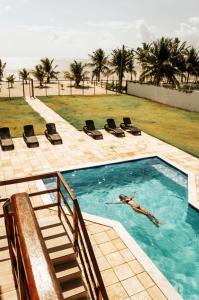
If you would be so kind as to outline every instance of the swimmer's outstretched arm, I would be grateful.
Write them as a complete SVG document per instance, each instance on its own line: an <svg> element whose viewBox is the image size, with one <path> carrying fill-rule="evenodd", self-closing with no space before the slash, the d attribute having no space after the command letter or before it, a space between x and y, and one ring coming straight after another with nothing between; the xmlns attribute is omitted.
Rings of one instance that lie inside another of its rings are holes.
<svg viewBox="0 0 199 300"><path fill-rule="evenodd" d="M104 204L123 204L125 203L121 202L117 201L119 202L107 202Z"/></svg>

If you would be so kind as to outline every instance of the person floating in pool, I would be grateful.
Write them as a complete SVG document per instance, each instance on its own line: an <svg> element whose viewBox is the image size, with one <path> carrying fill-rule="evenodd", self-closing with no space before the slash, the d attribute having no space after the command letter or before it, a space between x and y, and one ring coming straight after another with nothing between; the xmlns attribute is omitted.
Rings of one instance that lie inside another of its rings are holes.
<svg viewBox="0 0 199 300"><path fill-rule="evenodd" d="M131 206L133 210L139 213L146 215L150 220L151 221L157 226L161 225L160 224L159 220L154 216L145 208L139 204L134 200L134 196L132 197L131 198L125 195L122 194L118 196L121 202L120 202L106 203L109 204L121 204L122 201L123 204L127 204Z"/></svg>
<svg viewBox="0 0 199 300"><path fill-rule="evenodd" d="M160 222L145 208L139 204L133 199L135 198L131 198L125 195L120 195L119 197L121 202L124 203L128 204L129 205L133 208L133 210L139 213L141 213L147 216L155 225L159 226L160 224Z"/></svg>

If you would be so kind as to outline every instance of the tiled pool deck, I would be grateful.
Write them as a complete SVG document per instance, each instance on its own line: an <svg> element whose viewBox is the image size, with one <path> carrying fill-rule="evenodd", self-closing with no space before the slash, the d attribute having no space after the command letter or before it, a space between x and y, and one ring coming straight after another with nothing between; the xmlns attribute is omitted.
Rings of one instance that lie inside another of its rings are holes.
<svg viewBox="0 0 199 300"><path fill-rule="evenodd" d="M144 133L140 136L133 136L127 133L125 138L117 138L107 133L103 130L104 139L97 141L93 140L82 132L78 131L58 115L37 99L27 99L28 103L48 122L55 122L58 130L63 139L63 144L55 146L51 145L44 136L38 136L40 147L31 149L27 148L22 138L14 139L15 150L7 152L0 151L0 180L15 178L48 172L58 170L68 169L125 159L132 159L137 157L158 155L167 159L182 168L187 170L195 175L196 193L196 204L198 207L199 201L199 159ZM146 271L147 267L145 265L141 265L139 259L136 260L135 253L131 252L115 230L109 226L102 225L88 221L87 226L104 280L111 300L122 300L126 299L141 300L158 300L167 299ZM9 196L14 193L24 191L31 191L37 188L35 183L12 185L4 187L0 187L0 194L1 198ZM39 196L34 198L33 204L38 205L42 200ZM13 288L8 284L5 291L11 293ZM8 255L0 252L0 260L2 255ZM175 298L169 297L169 299L177 300ZM46 212L41 212L42 216ZM0 270L2 270L3 265L1 265ZM0 226L4 226L1 222Z"/></svg>

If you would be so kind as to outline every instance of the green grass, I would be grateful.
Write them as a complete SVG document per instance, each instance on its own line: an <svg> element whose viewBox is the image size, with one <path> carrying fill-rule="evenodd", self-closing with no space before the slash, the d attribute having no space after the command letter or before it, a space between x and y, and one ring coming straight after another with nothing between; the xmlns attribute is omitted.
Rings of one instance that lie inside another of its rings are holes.
<svg viewBox="0 0 199 300"><path fill-rule="evenodd" d="M34 111L25 101L23 98L22 98L16 97L18 98L12 98L12 100L9 100L9 98L0 98L0 127L9 127L12 137L17 137L22 136L23 130L23 126L27 124L32 124L34 125L35 133L38 134L43 134L45 129L45 123L44 119L41 118L39 114Z"/></svg>
<svg viewBox="0 0 199 300"><path fill-rule="evenodd" d="M123 116L127 116L131 117L135 124L145 132L181 149L199 158L199 113L194 112L190 112L161 104L133 96L123 95L118 96L114 95L112 96L59 96L39 97L42 101L78 129L81 130L86 119L94 119L97 128L103 128L104 125L107 118L112 117L115 119L117 124L119 125Z"/></svg>

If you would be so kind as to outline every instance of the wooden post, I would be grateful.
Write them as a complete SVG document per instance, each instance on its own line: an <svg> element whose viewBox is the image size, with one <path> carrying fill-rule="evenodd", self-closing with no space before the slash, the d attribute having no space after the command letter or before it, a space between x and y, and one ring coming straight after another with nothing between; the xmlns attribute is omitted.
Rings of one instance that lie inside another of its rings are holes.
<svg viewBox="0 0 199 300"><path fill-rule="evenodd" d="M29 90L29 96L32 97L31 93L31 89L30 85L31 83L31 79L29 79L29 84L28 82Z"/></svg>
<svg viewBox="0 0 199 300"><path fill-rule="evenodd" d="M107 94L108 90L107 92L108 79L106 81L106 96Z"/></svg>
<svg viewBox="0 0 199 300"><path fill-rule="evenodd" d="M75 205L73 203L73 247L76 254L77 254L78 250L78 246L77 248L78 244L78 216ZM74 200L72 201L76 201L78 200Z"/></svg>
<svg viewBox="0 0 199 300"><path fill-rule="evenodd" d="M59 79L58 82L58 94L60 97L60 88Z"/></svg>
<svg viewBox="0 0 199 300"><path fill-rule="evenodd" d="M57 196L58 210L58 216L61 220L61 206L60 208L61 204L60 189L60 179L58 175L57 178Z"/></svg>
<svg viewBox="0 0 199 300"><path fill-rule="evenodd" d="M9 96L9 100L11 100L10 89L10 85L8 80L8 90Z"/></svg>
<svg viewBox="0 0 199 300"><path fill-rule="evenodd" d="M70 78L70 95L72 95L72 80Z"/></svg>
<svg viewBox="0 0 199 300"><path fill-rule="evenodd" d="M23 96L25 99L25 91L24 80L22 80L22 84L23 92Z"/></svg>
<svg viewBox="0 0 199 300"><path fill-rule="evenodd" d="M31 95L34 99L34 84L33 79L31 79L31 83L32 95Z"/></svg>
<svg viewBox="0 0 199 300"><path fill-rule="evenodd" d="M45 83L45 92L46 96L48 96L47 93L47 83Z"/></svg>

